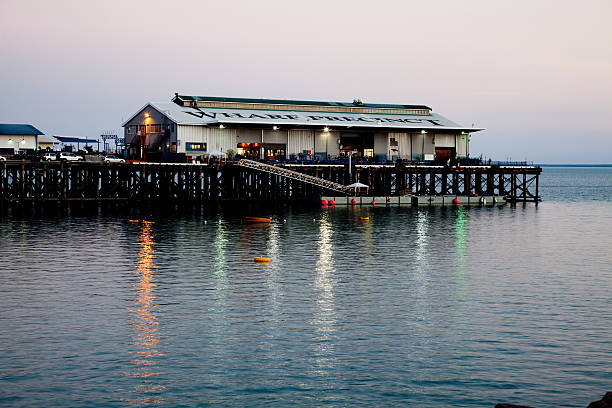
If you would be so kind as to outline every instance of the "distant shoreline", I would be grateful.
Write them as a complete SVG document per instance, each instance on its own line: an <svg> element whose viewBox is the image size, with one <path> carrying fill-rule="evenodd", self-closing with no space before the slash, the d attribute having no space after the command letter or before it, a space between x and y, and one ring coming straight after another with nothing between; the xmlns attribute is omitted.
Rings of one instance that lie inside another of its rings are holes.
<svg viewBox="0 0 612 408"><path fill-rule="evenodd" d="M612 164L538 164L538 166L545 167L612 167Z"/></svg>

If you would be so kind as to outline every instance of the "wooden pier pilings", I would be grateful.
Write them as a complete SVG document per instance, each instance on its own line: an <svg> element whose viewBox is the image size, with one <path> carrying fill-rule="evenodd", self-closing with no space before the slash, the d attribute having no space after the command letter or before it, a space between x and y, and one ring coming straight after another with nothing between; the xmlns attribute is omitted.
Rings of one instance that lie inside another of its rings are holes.
<svg viewBox="0 0 612 408"><path fill-rule="evenodd" d="M0 201L103 201L110 200L198 202L214 202L228 200L279 201L299 201L326 193L325 189L277 175L242 167L232 163L224 163L220 165L139 163L133 164L107 164L95 162L27 162L9 161L0 163ZM349 173L348 165L295 165L286 164L287 168L345 185L360 182L370 186L370 194L375 196L414 195L503 195L510 202L539 202L539 177L542 168L534 166L477 166L455 167L416 165L403 166L387 165L354 165Z"/></svg>

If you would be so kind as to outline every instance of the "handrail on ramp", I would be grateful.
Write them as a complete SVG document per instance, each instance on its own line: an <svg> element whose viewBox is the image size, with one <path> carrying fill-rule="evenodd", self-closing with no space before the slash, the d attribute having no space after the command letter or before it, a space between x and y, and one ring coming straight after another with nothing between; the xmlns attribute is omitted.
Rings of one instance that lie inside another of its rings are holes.
<svg viewBox="0 0 612 408"><path fill-rule="evenodd" d="M345 194L347 194L349 189L348 187L341 184L295 171L270 165L247 159L241 159L238 163L240 166L253 169L271 174L277 175L299 181Z"/></svg>

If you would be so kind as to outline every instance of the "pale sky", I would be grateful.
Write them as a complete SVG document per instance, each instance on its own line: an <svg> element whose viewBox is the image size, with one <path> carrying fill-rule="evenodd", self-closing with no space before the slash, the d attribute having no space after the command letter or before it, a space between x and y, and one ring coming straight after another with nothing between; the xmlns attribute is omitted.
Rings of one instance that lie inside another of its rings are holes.
<svg viewBox="0 0 612 408"><path fill-rule="evenodd" d="M612 163L612 0L554 1L527 0L499 1L486 0L368 1L225 1L33 0L0 0L0 123L31 123L47 134L97 136L106 129L121 132L121 123L149 101L168 102L175 92L196 95L309 100L351 101L356 98L369 103L424 104L459 124L487 128L471 136L471 154L501 159L530 160L541 163Z"/></svg>

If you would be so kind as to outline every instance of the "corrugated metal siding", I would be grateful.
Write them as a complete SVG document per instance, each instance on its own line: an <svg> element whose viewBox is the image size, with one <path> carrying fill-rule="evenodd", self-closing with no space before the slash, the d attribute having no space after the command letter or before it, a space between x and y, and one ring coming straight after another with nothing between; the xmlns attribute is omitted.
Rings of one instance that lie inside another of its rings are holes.
<svg viewBox="0 0 612 408"><path fill-rule="evenodd" d="M467 135L458 135L457 138L457 145L456 152L457 156L462 157L466 157L467 155Z"/></svg>
<svg viewBox="0 0 612 408"><path fill-rule="evenodd" d="M264 130L263 144L264 143L287 144L287 137L288 139L287 131L279 130L276 131L272 130Z"/></svg>
<svg viewBox="0 0 612 408"><path fill-rule="evenodd" d="M455 135L449 134L436 134L435 137L435 146L438 147L455 147Z"/></svg>
<svg viewBox="0 0 612 408"><path fill-rule="evenodd" d="M397 146L398 152L391 152L391 156L396 155L402 159L411 159L411 144L410 139L411 135L405 132L390 132L389 135L389 139L394 137L397 142Z"/></svg>
<svg viewBox="0 0 612 408"><path fill-rule="evenodd" d="M388 152L388 140L387 133L375 133L374 138L374 154L377 155L383 155L387 158Z"/></svg>
<svg viewBox="0 0 612 408"><path fill-rule="evenodd" d="M209 128L204 127L200 126L178 126L178 137L180 141L180 146L177 147L177 152L182 153L186 153L186 143L207 143L207 150L210 150L210 146L208 146L209 140Z"/></svg>
<svg viewBox="0 0 612 408"><path fill-rule="evenodd" d="M287 154L289 155L293 154L297 155L305 150L310 150L314 153L314 130L289 130L288 135L287 150Z"/></svg>
<svg viewBox="0 0 612 408"><path fill-rule="evenodd" d="M319 132L315 132L315 141L316 153L324 154L327 152L328 155L332 157L339 155L339 147L338 142L340 135L338 132L332 132L334 131L326 132L321 131Z"/></svg>
<svg viewBox="0 0 612 408"><path fill-rule="evenodd" d="M225 152L229 149L236 150L236 129L230 129L226 128L222 129L216 127L212 128L200 126L190 126L180 125L178 128L178 139L181 141L177 147L177 152L182 153L186 153L185 147L185 143L202 142L207 144L206 152Z"/></svg>

